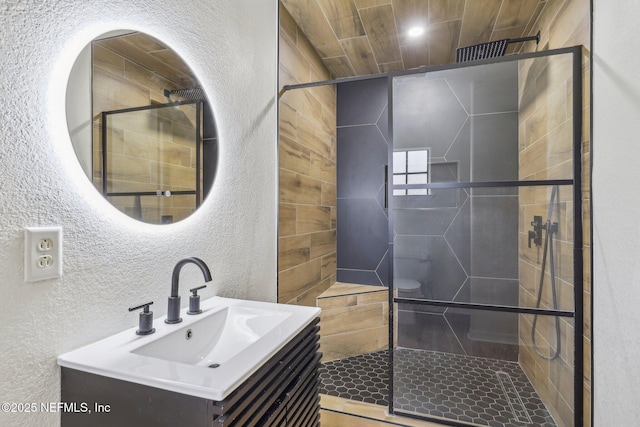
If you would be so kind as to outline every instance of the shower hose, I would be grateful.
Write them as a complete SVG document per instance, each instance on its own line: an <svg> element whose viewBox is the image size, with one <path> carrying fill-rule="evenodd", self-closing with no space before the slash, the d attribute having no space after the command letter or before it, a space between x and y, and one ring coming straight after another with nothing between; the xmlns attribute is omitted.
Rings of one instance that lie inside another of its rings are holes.
<svg viewBox="0 0 640 427"><path fill-rule="evenodd" d="M558 309L554 258L553 247L553 234L557 232L557 223L552 223L552 219L553 209L558 187L553 186L548 209L548 214L546 224L542 227L546 230L542 262L540 280L539 284L536 304L536 308L540 308L541 303L545 273L547 256L547 251L549 254L549 261L551 285L552 302L554 311ZM555 321L556 343L555 350L549 357L542 353L536 342L536 330L538 314L534 314L531 333L531 337L534 349L539 356L546 360L555 360L559 355L561 346L560 325L560 320L558 316L554 317Z"/></svg>

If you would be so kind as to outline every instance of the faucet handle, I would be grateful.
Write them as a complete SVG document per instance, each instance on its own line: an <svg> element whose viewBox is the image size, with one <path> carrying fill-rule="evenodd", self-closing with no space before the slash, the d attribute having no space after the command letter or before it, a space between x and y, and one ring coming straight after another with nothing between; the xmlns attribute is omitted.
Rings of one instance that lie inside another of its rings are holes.
<svg viewBox="0 0 640 427"><path fill-rule="evenodd" d="M198 290L208 287L205 285L200 286L189 290L192 294L189 301L189 309L186 314L193 315L202 313L202 310L200 308L200 297L197 293Z"/></svg>
<svg viewBox="0 0 640 427"><path fill-rule="evenodd" d="M197 291L199 290L208 287L205 285L201 285L203 286L196 287L189 290L190 293L191 291L193 295L191 296L197 296Z"/></svg>
<svg viewBox="0 0 640 427"><path fill-rule="evenodd" d="M128 311L134 311L139 309L144 308L144 312L147 313L149 312L149 306L153 304L153 300L149 302L145 303L134 306L129 308Z"/></svg>
<svg viewBox="0 0 640 427"><path fill-rule="evenodd" d="M149 310L149 306L153 304L153 301L146 303L131 307L130 306L128 310L131 312L143 308L143 312L140 313L139 318L139 327L136 331L136 335L147 335L151 334L155 332L155 328L153 328L153 312Z"/></svg>

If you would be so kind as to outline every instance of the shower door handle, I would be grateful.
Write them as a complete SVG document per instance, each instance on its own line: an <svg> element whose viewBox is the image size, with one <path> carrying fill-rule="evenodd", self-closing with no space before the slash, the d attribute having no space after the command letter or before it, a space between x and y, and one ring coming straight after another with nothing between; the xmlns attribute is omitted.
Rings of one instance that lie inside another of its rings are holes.
<svg viewBox="0 0 640 427"><path fill-rule="evenodd" d="M384 209L388 209L388 165L384 165Z"/></svg>

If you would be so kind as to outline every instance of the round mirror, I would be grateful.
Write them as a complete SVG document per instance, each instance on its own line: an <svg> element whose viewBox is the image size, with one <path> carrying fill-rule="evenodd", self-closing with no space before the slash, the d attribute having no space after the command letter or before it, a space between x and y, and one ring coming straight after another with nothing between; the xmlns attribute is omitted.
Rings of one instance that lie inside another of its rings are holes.
<svg viewBox="0 0 640 427"><path fill-rule="evenodd" d="M68 126L75 151L86 174L93 184L114 207L131 217L147 223L162 224L180 221L196 211L210 190L216 173L218 144L215 123L211 109L201 85L192 71L177 53L160 41L144 33L129 31L118 31L106 34L94 40L83 50L74 64L67 87L66 108Z"/></svg>

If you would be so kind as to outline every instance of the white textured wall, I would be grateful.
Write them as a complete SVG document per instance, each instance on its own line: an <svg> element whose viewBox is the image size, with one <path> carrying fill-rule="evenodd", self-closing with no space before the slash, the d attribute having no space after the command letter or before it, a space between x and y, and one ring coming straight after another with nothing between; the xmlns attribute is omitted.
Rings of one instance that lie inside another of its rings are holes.
<svg viewBox="0 0 640 427"><path fill-rule="evenodd" d="M594 0L593 91L593 157L594 279L594 377L593 382L595 427L620 426L637 426L640 421L640 333L638 329L640 322L640 199L637 192L640 187L640 89L640 3L636 0Z"/></svg>
<svg viewBox="0 0 640 427"><path fill-rule="evenodd" d="M92 114L93 110L92 99L92 55L91 44L87 44L85 48L79 53L70 72L67 86L65 111L68 128L72 144L77 157L86 175L91 179L93 175L93 119Z"/></svg>
<svg viewBox="0 0 640 427"><path fill-rule="evenodd" d="M165 314L172 268L184 256L199 256L207 262L213 272L214 282L202 293L204 298L215 295L276 301L276 136L277 0L9 0L0 1L0 256L0 402L57 402L59 398L59 371L55 356L137 324L137 314L126 311L131 304L153 299L156 316ZM220 165L213 191L199 211L185 221L167 226L155 226L134 222L116 211L95 192L76 160L66 128L64 101L67 76L75 57L93 36L118 28L141 30L161 39L184 57L201 81L213 103L220 139ZM64 227L64 276L58 280L29 283L23 282L23 227L56 224ZM59 414L0 414L1 426L58 426ZM182 283L183 307L188 301L186 288L203 281L196 267L183 268Z"/></svg>

